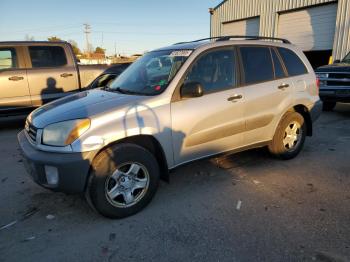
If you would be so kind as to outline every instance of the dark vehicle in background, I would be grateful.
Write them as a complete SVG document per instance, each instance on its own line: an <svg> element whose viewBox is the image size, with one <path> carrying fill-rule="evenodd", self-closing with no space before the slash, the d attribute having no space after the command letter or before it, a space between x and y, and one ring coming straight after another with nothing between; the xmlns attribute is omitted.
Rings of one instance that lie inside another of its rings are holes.
<svg viewBox="0 0 350 262"><path fill-rule="evenodd" d="M25 41L21 42L0 42L0 116L6 116L26 113L37 107L41 106L45 103L72 93L77 92L86 87L98 76L105 71L109 67L106 65L78 65L78 64L70 44L66 42L48 42Z"/></svg>
<svg viewBox="0 0 350 262"><path fill-rule="evenodd" d="M123 63L119 64L116 64L112 65L108 68L100 75L94 80L91 83L87 88L88 89L92 89L109 86L109 84L125 70L131 63Z"/></svg>
<svg viewBox="0 0 350 262"><path fill-rule="evenodd" d="M350 103L350 52L341 61L337 60L331 65L321 66L315 71L317 76L319 80L320 87L320 91L319 93L320 97L323 102L323 107L324 111L329 111L333 110L337 102Z"/></svg>

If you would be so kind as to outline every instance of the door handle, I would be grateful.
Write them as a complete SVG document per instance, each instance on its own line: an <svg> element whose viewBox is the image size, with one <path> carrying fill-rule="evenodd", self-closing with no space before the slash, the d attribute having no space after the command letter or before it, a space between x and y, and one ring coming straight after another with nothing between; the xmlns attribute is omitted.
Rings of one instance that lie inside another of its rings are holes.
<svg viewBox="0 0 350 262"><path fill-rule="evenodd" d="M61 77L66 78L74 75L70 73L64 73L60 75Z"/></svg>
<svg viewBox="0 0 350 262"><path fill-rule="evenodd" d="M24 79L24 77L16 76L11 76L13 77L9 77L8 80L13 81L19 81Z"/></svg>
<svg viewBox="0 0 350 262"><path fill-rule="evenodd" d="M231 102L236 102L236 100L241 99L242 99L243 96L241 95L234 95L230 97L227 99L227 100Z"/></svg>
<svg viewBox="0 0 350 262"><path fill-rule="evenodd" d="M283 90L289 87L289 84L284 83L280 85L279 84L278 89L279 89Z"/></svg>

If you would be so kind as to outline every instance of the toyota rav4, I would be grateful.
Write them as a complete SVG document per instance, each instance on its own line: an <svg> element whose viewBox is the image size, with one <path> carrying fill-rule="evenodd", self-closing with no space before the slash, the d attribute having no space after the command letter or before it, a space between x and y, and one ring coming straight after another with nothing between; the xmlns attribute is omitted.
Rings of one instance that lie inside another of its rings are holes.
<svg viewBox="0 0 350 262"><path fill-rule="evenodd" d="M43 106L32 112L27 118L24 131L17 134L25 165L33 180L45 187L57 191L85 193L88 201L98 212L107 217L120 218L134 214L146 206L155 194L160 178L168 179L168 171L187 162L226 152L235 152L258 147L267 147L272 154L282 159L291 159L301 151L306 137L312 135L314 122L322 110L315 73L303 53L296 47L283 39L261 37L234 36L213 38L177 44L149 52L133 64L108 86L68 96Z"/></svg>

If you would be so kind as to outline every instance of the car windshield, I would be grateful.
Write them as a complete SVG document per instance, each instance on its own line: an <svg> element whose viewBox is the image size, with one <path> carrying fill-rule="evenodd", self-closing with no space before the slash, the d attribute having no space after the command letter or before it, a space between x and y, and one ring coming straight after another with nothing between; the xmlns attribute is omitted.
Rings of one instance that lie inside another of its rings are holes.
<svg viewBox="0 0 350 262"><path fill-rule="evenodd" d="M107 90L121 92L119 93L142 95L156 95L164 91L189 56L193 52L190 50L168 50L164 51L156 51L148 53L136 61L130 66L114 81L110 85Z"/></svg>
<svg viewBox="0 0 350 262"><path fill-rule="evenodd" d="M342 61L344 63L349 63L350 65L350 51L344 58Z"/></svg>

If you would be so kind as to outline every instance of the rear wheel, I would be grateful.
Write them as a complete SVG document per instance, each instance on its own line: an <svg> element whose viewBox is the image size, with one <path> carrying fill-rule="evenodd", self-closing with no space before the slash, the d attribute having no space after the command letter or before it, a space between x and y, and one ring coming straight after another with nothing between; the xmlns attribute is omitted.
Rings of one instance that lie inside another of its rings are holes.
<svg viewBox="0 0 350 262"><path fill-rule="evenodd" d="M282 119L279 124L275 133L273 139L268 146L269 151L274 155L280 158L285 159L289 159L293 158L298 155L302 148L305 140L306 134L306 129L304 119L302 115L296 112L288 112Z"/></svg>
<svg viewBox="0 0 350 262"><path fill-rule="evenodd" d="M93 208L106 217L115 218L122 218L136 213L145 207L149 203L156 192L159 180L159 169L158 164L154 156L147 150L139 146L131 144L120 144L107 149L99 154L93 163L86 195L89 203L93 205Z"/></svg>
<svg viewBox="0 0 350 262"><path fill-rule="evenodd" d="M323 111L331 111L335 108L336 104L336 102L334 102L324 101L323 104Z"/></svg>

